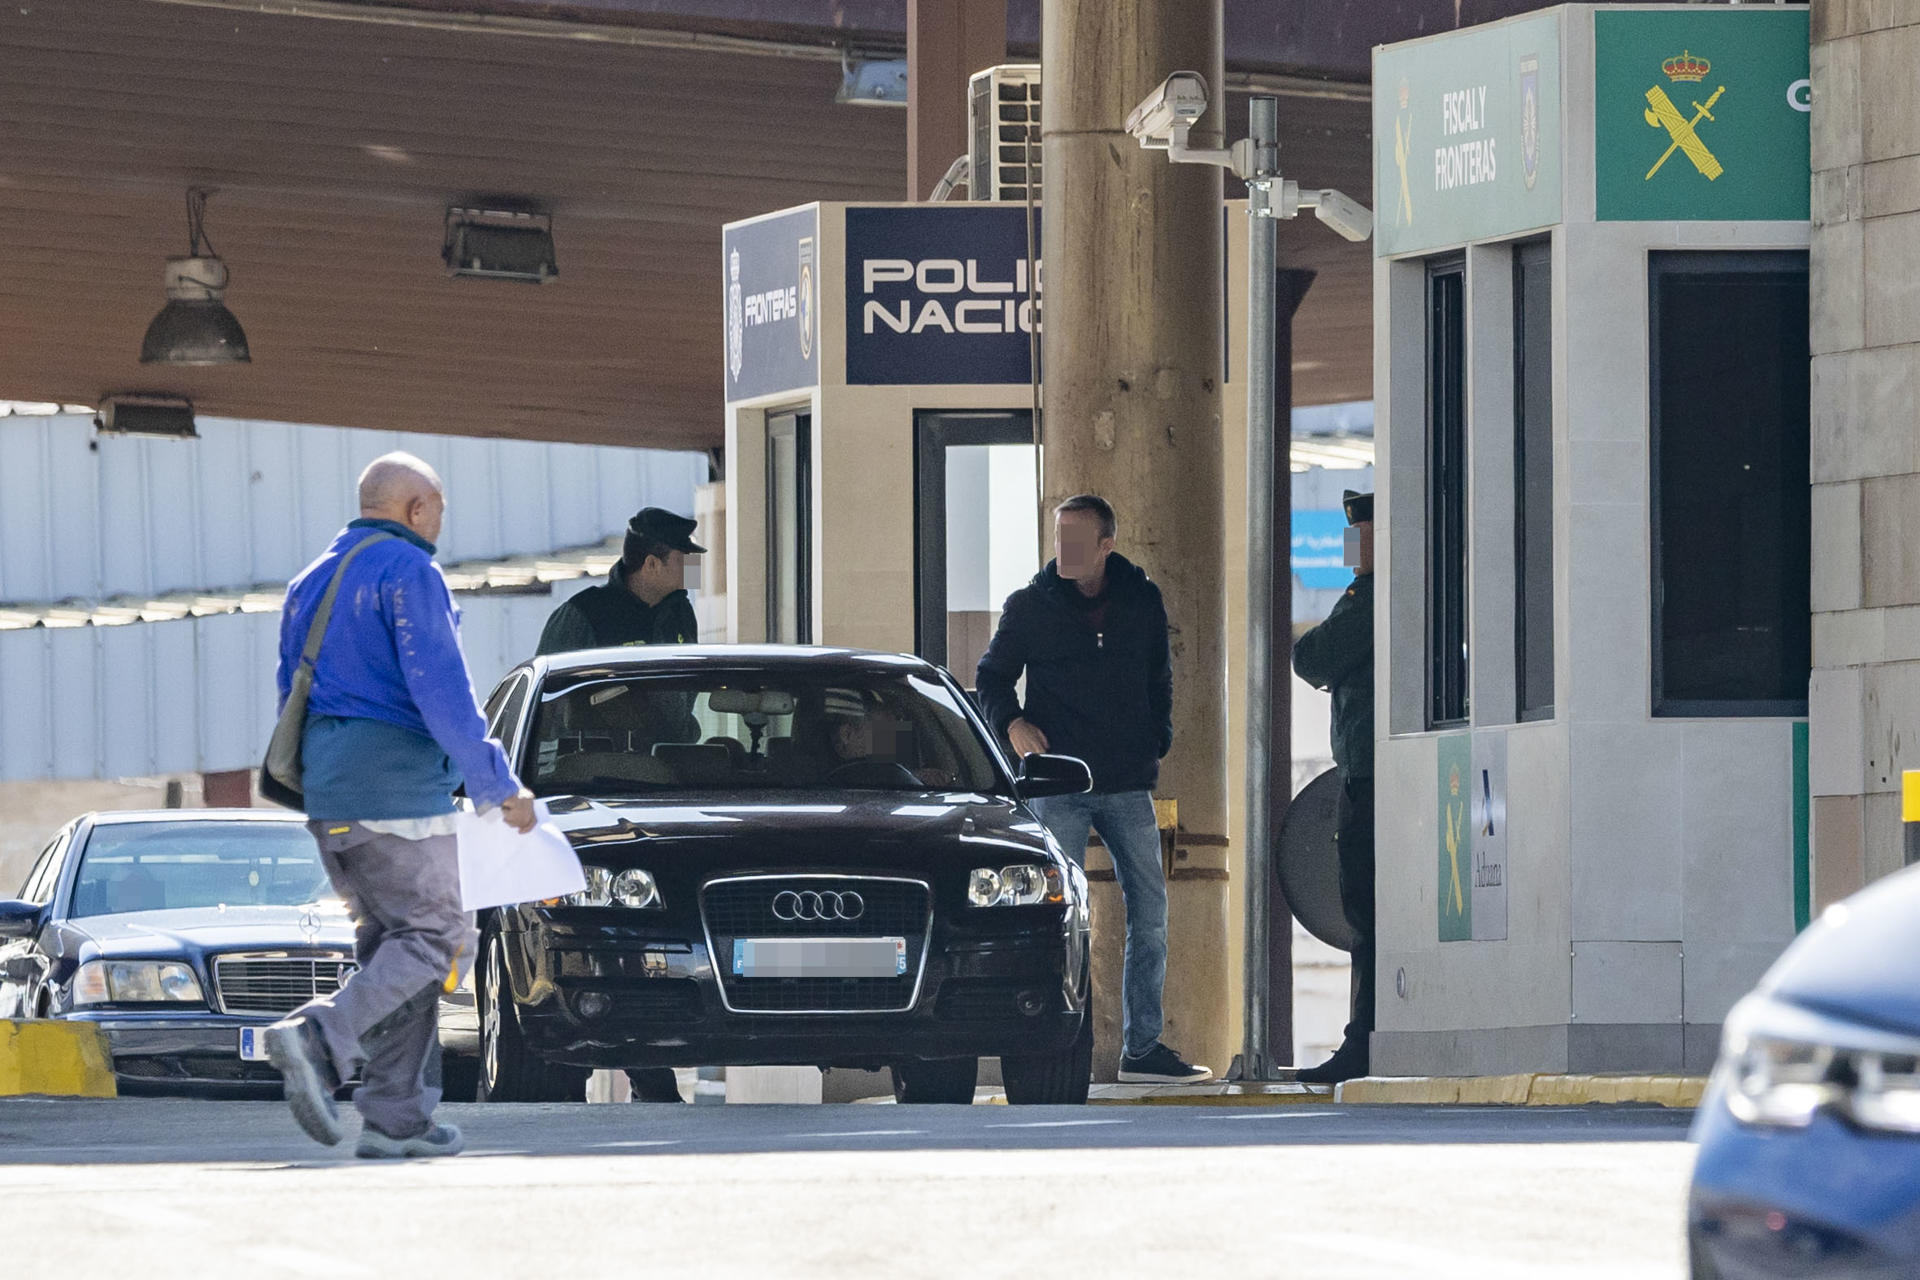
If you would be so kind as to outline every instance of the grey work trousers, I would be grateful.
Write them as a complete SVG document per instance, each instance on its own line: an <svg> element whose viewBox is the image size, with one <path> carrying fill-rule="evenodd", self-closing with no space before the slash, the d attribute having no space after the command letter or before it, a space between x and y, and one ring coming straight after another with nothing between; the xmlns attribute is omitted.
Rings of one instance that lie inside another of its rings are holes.
<svg viewBox="0 0 1920 1280"><path fill-rule="evenodd" d="M439 994L471 968L478 938L471 917L461 909L456 840L452 835L415 840L369 831L357 822L309 822L331 882L355 919L357 971L337 993L315 999L296 1012L316 1025L340 1080L361 1079L353 1099L366 1124L392 1137L411 1137L427 1129L440 1098L440 1058L437 1029Z"/></svg>

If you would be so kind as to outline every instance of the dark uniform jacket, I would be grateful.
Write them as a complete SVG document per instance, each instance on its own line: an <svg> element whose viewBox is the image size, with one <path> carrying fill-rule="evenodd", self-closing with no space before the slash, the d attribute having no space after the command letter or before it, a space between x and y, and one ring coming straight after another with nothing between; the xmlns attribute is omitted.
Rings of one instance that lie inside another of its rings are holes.
<svg viewBox="0 0 1920 1280"><path fill-rule="evenodd" d="M1104 595L1089 601L1072 581L1060 578L1052 561L1027 585L1008 596L997 630L977 669L976 686L985 713L1003 741L1012 720L1023 717L1046 734L1050 752L1078 757L1089 765L1097 793L1151 790L1158 780L1159 763L1172 744L1172 684L1167 616L1159 589L1142 570L1117 553L1108 555ZM1014 685L1024 669L1027 700L1023 708Z"/></svg>
<svg viewBox="0 0 1920 1280"><path fill-rule="evenodd" d="M607 583L584 590L558 606L545 626L536 653L542 655L601 647L698 642L698 627L690 599L684 590L676 590L651 607L626 588L621 564L615 563Z"/></svg>
<svg viewBox="0 0 1920 1280"><path fill-rule="evenodd" d="M1358 575L1324 622L1302 635L1293 648L1294 669L1303 680L1332 694L1331 744L1334 760L1345 777L1374 777L1374 645L1373 574Z"/></svg>

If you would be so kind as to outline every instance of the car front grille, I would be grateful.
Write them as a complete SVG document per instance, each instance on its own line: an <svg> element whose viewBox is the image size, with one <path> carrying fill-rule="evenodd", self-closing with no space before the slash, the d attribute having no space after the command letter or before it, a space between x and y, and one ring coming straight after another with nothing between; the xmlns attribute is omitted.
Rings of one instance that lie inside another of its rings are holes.
<svg viewBox="0 0 1920 1280"><path fill-rule="evenodd" d="M338 954L297 956L277 955L226 955L213 958L214 1004L221 1013L283 1017L316 997L335 994L357 967L349 957Z"/></svg>
<svg viewBox="0 0 1920 1280"><path fill-rule="evenodd" d="M779 1013L904 1012L911 1008L917 995L932 912L931 891L923 881L877 877L796 875L755 877L714 881L701 890L701 911L711 945L714 968L727 1005L736 1012ZM785 937L904 937L908 970L895 978L740 978L731 972L735 939ZM857 919L822 921L781 919L774 911L774 898L786 892L858 893L863 904Z"/></svg>

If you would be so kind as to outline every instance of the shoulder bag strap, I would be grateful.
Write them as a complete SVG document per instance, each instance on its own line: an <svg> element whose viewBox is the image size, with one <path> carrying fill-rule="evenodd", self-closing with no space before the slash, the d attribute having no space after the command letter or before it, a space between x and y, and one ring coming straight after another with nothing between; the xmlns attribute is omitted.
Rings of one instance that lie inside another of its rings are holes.
<svg viewBox="0 0 1920 1280"><path fill-rule="evenodd" d="M343 555L335 571L309 628L299 663L311 670L315 664L345 572L350 564L363 550L377 543L396 539L396 534L379 532L362 540Z"/></svg>

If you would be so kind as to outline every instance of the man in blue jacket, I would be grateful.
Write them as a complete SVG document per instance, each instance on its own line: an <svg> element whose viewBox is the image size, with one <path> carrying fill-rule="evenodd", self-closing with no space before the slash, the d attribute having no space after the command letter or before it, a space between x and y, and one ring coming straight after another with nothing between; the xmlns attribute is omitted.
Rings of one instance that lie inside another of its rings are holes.
<svg viewBox="0 0 1920 1280"><path fill-rule="evenodd" d="M1069 497L1056 510L1056 559L1006 600L997 630L977 669L976 688L990 722L1019 756L1048 751L1081 758L1093 774L1091 793L1039 799L1031 805L1066 854L1083 863L1089 830L1097 830L1110 854L1127 910L1123 972L1123 1049L1118 1076L1122 1082L1197 1082L1212 1078L1209 1068L1189 1064L1160 1040L1166 956L1167 894L1152 795L1161 761L1172 745L1172 684L1167 617L1159 590L1144 572L1115 551L1117 522L1110 504L1095 495ZM1027 681L1024 707L1015 689L1023 670Z"/></svg>
<svg viewBox="0 0 1920 1280"><path fill-rule="evenodd" d="M343 1080L361 1079L354 1101L364 1121L356 1154L373 1159L457 1154L463 1144L457 1128L432 1121L440 1097L437 1001L471 966L477 937L461 903L452 793L460 784L481 812L499 806L507 822L524 833L534 826L533 795L521 786L499 746L487 738L458 639L458 611L433 556L446 505L440 479L426 462L395 452L373 461L359 479L360 514L289 587L282 620L278 685L283 704L313 619L343 557L367 542L346 568L315 666L302 747L303 784L312 831L333 886L355 918L358 971L335 995L315 999L266 1031L265 1040L297 1122L316 1141L336 1145L345 1133L332 1093Z"/></svg>

